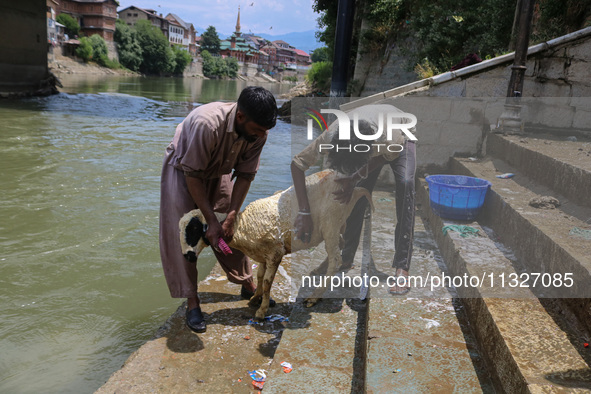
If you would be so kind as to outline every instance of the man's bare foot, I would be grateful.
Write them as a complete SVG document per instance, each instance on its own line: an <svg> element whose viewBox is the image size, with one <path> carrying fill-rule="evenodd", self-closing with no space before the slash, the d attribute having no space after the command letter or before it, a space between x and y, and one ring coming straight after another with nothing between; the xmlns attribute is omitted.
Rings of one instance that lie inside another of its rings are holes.
<svg viewBox="0 0 591 394"><path fill-rule="evenodd" d="M393 295L403 295L407 294L410 290L410 283L408 277L408 271L401 269L396 269L396 278L395 285L389 289L389 293Z"/></svg>

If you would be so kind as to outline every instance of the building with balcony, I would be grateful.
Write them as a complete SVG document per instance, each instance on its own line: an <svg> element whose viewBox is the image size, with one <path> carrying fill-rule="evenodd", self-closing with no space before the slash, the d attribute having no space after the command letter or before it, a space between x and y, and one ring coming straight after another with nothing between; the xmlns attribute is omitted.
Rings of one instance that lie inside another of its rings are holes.
<svg viewBox="0 0 591 394"><path fill-rule="evenodd" d="M180 43L174 41L170 39L171 42L181 45L187 49L194 57L197 52L196 30L193 24L186 22L177 15L170 13L165 18L170 21L172 27L173 23L176 28L181 27L183 31Z"/></svg>
<svg viewBox="0 0 591 394"><path fill-rule="evenodd" d="M117 18L117 13L116 9L119 4L114 0L59 0L59 13L68 14L78 21L81 33L87 36L91 36L97 34L104 38L108 42L113 42L113 38L115 30L115 22Z"/></svg>

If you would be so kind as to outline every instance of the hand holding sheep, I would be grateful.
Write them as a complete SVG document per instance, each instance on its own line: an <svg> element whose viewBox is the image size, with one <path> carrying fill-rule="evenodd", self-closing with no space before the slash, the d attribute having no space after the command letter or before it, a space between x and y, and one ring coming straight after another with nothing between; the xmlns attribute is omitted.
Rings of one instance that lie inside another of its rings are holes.
<svg viewBox="0 0 591 394"><path fill-rule="evenodd" d="M311 214L298 214L295 221L294 226L294 231L296 239L300 240L304 243L309 243L311 239L313 228L313 222Z"/></svg>

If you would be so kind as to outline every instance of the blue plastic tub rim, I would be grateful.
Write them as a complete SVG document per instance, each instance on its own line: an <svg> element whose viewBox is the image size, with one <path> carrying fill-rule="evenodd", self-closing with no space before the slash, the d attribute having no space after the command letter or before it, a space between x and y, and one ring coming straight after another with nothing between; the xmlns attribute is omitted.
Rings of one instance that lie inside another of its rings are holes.
<svg viewBox="0 0 591 394"><path fill-rule="evenodd" d="M479 178L460 175L430 175L425 178L428 183L432 183L440 185L444 185L450 187L473 188L482 188L486 186L488 187L493 186L491 182L487 180Z"/></svg>

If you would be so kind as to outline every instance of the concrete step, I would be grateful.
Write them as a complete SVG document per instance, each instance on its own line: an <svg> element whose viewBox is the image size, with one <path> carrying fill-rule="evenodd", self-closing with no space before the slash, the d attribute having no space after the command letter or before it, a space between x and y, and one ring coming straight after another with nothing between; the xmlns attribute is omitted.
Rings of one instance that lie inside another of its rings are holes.
<svg viewBox="0 0 591 394"><path fill-rule="evenodd" d="M367 274L381 279L380 285L370 288L370 298L368 303L355 299L324 299L314 307L307 309L300 303L296 303L269 369L265 392L368 392L372 393L412 391L417 392L449 391L492 392L492 385L475 345L476 341L463 324L461 307L455 304L446 290L435 294L421 289L413 289L407 299L389 296L385 278L394 273L391 264L394 250L392 244L395 219L394 198L391 193L377 191L372 194L376 210L373 214L371 249L372 261L363 269L364 253L358 252L354 266L347 274L352 277ZM423 277L428 273L439 273L437 247L419 217L415 233L415 244L411 274ZM282 361L290 362L294 369L290 374L284 374L279 366ZM426 293L431 297L422 297Z"/></svg>
<svg viewBox="0 0 591 394"><path fill-rule="evenodd" d="M500 160L487 158L477 161L455 158L451 160L451 172L474 176L491 181L492 187L487 196L480 220L491 227L498 235L503 243L514 250L517 257L523 264L525 272L559 276L564 286L546 286L539 280L533 290L536 295L543 298L561 298L563 303L573 311L591 332L591 315L590 310L591 284L591 241L580 236L569 234L574 229L588 229L588 224L584 221L591 216L591 210L573 203L565 197L534 181L515 168ZM551 196L557 198L561 203L560 207L553 209L541 209L530 206L529 201L542 196ZM515 177L508 179L500 179L495 176L507 172L515 173ZM571 287L566 287L566 274L573 278Z"/></svg>
<svg viewBox="0 0 591 394"><path fill-rule="evenodd" d="M591 141L585 141L580 138L576 141L569 141L563 136L557 137L546 135L538 135L525 137L515 136L505 136L497 134L490 134L487 140L487 154L500 159L515 167L524 174L530 177L537 182L559 192L574 203L591 208L591 199L589 195L591 191Z"/></svg>
<svg viewBox="0 0 591 394"><path fill-rule="evenodd" d="M271 364L264 388L264 393L311 392L362 392L365 385L365 355L367 306L365 301L356 300L330 299L326 298L311 308L305 308L301 302L297 303L291 315L288 327L284 332ZM291 363L294 371L284 374L281 365L284 361Z"/></svg>
<svg viewBox="0 0 591 394"><path fill-rule="evenodd" d="M217 262L210 275L199 283L201 306L207 322L207 332L200 334L193 333L185 324L186 303L182 304L177 310L157 332L155 338L147 342L131 355L119 371L115 372L96 393L186 393L190 392L209 393L231 392L236 393L253 393L253 387L247 370L268 369L287 322L267 321L260 325L253 325L249 323L257 309L250 308L240 296L240 286L229 283ZM269 314L289 315L293 306L289 301L289 283L284 270L277 274L272 293L277 302L277 307L269 309Z"/></svg>
<svg viewBox="0 0 591 394"><path fill-rule="evenodd" d="M446 289L437 296L421 296L425 289L413 288L405 297L386 295L386 288L371 288L372 297L369 306L367 361L367 393L406 392L419 393L448 392L492 393L494 389L488 372L476 345L476 339L470 331L463 308ZM438 263L441 259L436 243L420 216L416 217L414 248L410 276L424 277L442 274ZM380 222L373 231L374 258L379 256L380 245L391 245L395 218L382 215ZM376 264L377 271L390 273L393 253Z"/></svg>
<svg viewBox="0 0 591 394"><path fill-rule="evenodd" d="M588 365L588 351L584 346L586 332L575 317L556 307L551 300L538 300L528 287L510 287L506 281L504 289L498 279L501 272L507 276L521 272L521 263L510 250L498 242L498 236L490 229L484 228L478 223L455 222L442 219L431 211L426 183L422 180L416 194L425 213L443 256L450 276L459 277L464 275L489 278L488 274L492 273L497 285L480 287L454 287L469 319L471 329L478 341L479 347L494 378L495 386L504 392L541 392L548 393L570 391L588 391L591 387L591 371ZM450 224L467 224L479 230L480 237L463 237L454 231L443 234L442 227ZM488 298L480 296L487 292L496 292L497 298Z"/></svg>

